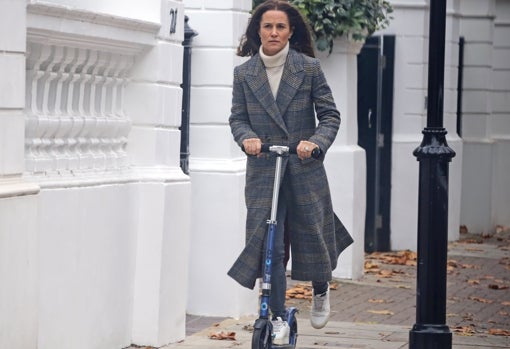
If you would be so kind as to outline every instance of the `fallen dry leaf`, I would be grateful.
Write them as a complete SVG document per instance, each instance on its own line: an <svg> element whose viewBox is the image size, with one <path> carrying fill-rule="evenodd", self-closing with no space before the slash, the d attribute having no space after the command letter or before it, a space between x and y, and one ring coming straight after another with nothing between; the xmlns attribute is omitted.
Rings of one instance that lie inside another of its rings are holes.
<svg viewBox="0 0 510 349"><path fill-rule="evenodd" d="M369 262L371 261L366 261L364 265L365 270L370 271L368 270L377 269L379 268L379 265L375 263Z"/></svg>
<svg viewBox="0 0 510 349"><path fill-rule="evenodd" d="M236 340L236 332L228 332L220 331L222 332L213 333L209 334L209 338L215 340Z"/></svg>
<svg viewBox="0 0 510 349"><path fill-rule="evenodd" d="M475 332L475 330L470 326L456 326L451 329L453 332L459 335L466 336L472 336Z"/></svg>
<svg viewBox="0 0 510 349"><path fill-rule="evenodd" d="M483 298L475 296L471 296L467 298L469 298L469 299L482 303L489 304L494 303L492 302L494 301Z"/></svg>
<svg viewBox="0 0 510 349"><path fill-rule="evenodd" d="M474 314L468 313L464 314L463 313L462 319L463 317L464 321L474 321Z"/></svg>
<svg viewBox="0 0 510 349"><path fill-rule="evenodd" d="M391 303L383 299L369 299L368 302L371 303L381 304L384 303Z"/></svg>
<svg viewBox="0 0 510 349"><path fill-rule="evenodd" d="M490 335L503 336L510 336L510 332L509 330L501 329L489 329L488 332Z"/></svg>
<svg viewBox="0 0 510 349"><path fill-rule="evenodd" d="M505 301L501 302L501 305L508 306L510 306L510 301Z"/></svg>
<svg viewBox="0 0 510 349"><path fill-rule="evenodd" d="M417 256L416 252L408 250L402 250L404 251L384 252L374 252L367 256L368 259L376 259L386 264L403 265L416 265ZM368 267L372 267L372 263L370 262L366 262L365 267L367 270L367 263L368 263Z"/></svg>
<svg viewBox="0 0 510 349"><path fill-rule="evenodd" d="M377 274L378 277L384 278L388 278L392 276L393 276L393 271L389 270L380 270Z"/></svg>
<svg viewBox="0 0 510 349"><path fill-rule="evenodd" d="M482 244L483 242L483 240L479 239L475 239L469 238L471 239L463 239L458 241L459 243L474 244Z"/></svg>
<svg viewBox="0 0 510 349"><path fill-rule="evenodd" d="M394 315L394 312L387 310L368 310L366 311L373 314L384 315Z"/></svg>
<svg viewBox="0 0 510 349"><path fill-rule="evenodd" d="M466 264L460 264L459 266L463 269L480 269L482 268L478 265Z"/></svg>
<svg viewBox="0 0 510 349"><path fill-rule="evenodd" d="M448 260L447 261L447 267L448 269L453 268L457 268L458 266L458 262L455 260L450 259Z"/></svg>
<svg viewBox="0 0 510 349"><path fill-rule="evenodd" d="M489 289L498 290L502 290L507 289L510 287L506 285L494 284L489 284L488 287Z"/></svg>
<svg viewBox="0 0 510 349"><path fill-rule="evenodd" d="M472 280L467 280L467 283L471 285L479 285L480 283L480 281L479 280L471 279Z"/></svg>

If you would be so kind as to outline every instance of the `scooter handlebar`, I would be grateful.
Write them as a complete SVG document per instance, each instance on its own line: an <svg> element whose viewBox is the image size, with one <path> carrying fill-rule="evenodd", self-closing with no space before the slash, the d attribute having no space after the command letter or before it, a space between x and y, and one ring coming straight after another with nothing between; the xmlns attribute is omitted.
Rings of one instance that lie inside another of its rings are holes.
<svg viewBox="0 0 510 349"><path fill-rule="evenodd" d="M281 155L285 153L293 154L297 154L297 145L289 146L290 147L285 146L273 145L265 143L262 143L261 148L261 152L264 153L268 153L273 152L278 154ZM317 145L317 147L313 149L311 154L312 158L316 159L320 158L322 154L322 150ZM244 147L245 146L241 146L242 151L245 152Z"/></svg>

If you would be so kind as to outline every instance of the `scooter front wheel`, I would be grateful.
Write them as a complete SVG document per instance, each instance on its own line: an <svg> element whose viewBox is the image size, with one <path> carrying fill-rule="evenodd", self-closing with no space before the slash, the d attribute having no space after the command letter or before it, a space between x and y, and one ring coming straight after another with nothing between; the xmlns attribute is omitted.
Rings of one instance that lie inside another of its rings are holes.
<svg viewBox="0 0 510 349"><path fill-rule="evenodd" d="M254 326L254 330L252 340L252 344L251 349L270 349L272 346L272 322L266 319L257 319Z"/></svg>
<svg viewBox="0 0 510 349"><path fill-rule="evenodd" d="M298 309L294 307L292 307L287 309L287 321L289 325L290 329L289 347L291 348L295 348L296 346L298 334L298 327L296 315L298 311Z"/></svg>

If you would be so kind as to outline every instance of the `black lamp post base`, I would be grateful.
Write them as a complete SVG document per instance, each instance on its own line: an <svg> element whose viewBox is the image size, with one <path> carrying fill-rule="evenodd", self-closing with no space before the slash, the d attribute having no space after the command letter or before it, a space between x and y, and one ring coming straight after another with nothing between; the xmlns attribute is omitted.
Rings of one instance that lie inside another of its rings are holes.
<svg viewBox="0 0 510 349"><path fill-rule="evenodd" d="M409 343L409 349L444 349L452 347L452 334L450 331L448 326L444 325L421 325L415 324L410 332Z"/></svg>

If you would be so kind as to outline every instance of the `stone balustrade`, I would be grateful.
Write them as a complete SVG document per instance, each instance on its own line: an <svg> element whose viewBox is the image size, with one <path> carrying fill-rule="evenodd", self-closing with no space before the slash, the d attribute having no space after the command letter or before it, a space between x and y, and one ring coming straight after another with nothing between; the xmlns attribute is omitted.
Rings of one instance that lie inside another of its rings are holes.
<svg viewBox="0 0 510 349"><path fill-rule="evenodd" d="M115 169L127 166L125 149L130 128L130 123L122 110L124 90L127 83L130 69L134 63L134 57L118 53L86 48L44 44L29 42L27 51L26 98L26 170L30 172L72 171L92 169Z"/></svg>

